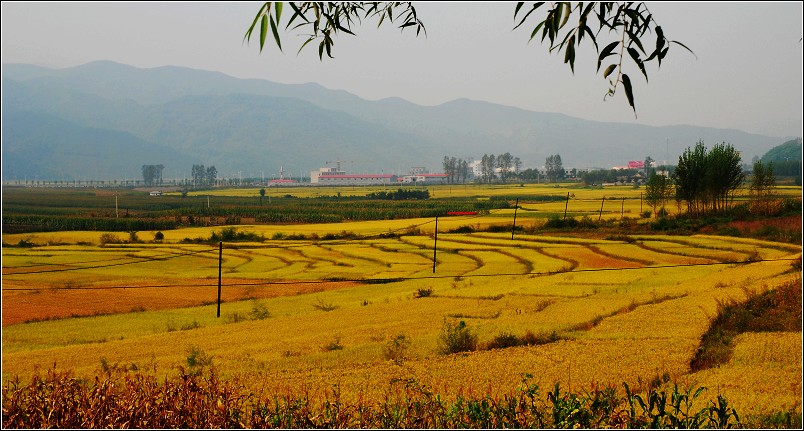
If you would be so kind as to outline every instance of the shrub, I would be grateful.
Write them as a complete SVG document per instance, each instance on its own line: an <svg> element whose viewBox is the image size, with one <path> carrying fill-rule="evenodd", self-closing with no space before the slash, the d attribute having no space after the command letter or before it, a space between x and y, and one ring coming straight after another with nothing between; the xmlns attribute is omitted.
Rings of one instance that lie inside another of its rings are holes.
<svg viewBox="0 0 804 431"><path fill-rule="evenodd" d="M477 349L477 336L471 332L464 321L454 324L445 321L442 331L439 337L439 349L440 353L445 354L474 351Z"/></svg>
<svg viewBox="0 0 804 431"><path fill-rule="evenodd" d="M327 352L339 350L343 350L344 346L341 344L341 340L340 336L335 336L335 337L332 341L327 344L323 346L321 346L321 348L323 352Z"/></svg>
<svg viewBox="0 0 804 431"><path fill-rule="evenodd" d="M241 314L238 312L235 312L231 313L227 313L224 315L224 319L226 323L237 323L246 320L245 316Z"/></svg>
<svg viewBox="0 0 804 431"><path fill-rule="evenodd" d="M154 238L155 241L162 241L164 238L164 234L160 231L159 231L155 233Z"/></svg>
<svg viewBox="0 0 804 431"><path fill-rule="evenodd" d="M199 328L202 326L194 319L192 322L182 325L180 329L183 330L190 330Z"/></svg>
<svg viewBox="0 0 804 431"><path fill-rule="evenodd" d="M252 308L251 312L249 314L252 320L261 320L269 318L271 314L267 309L264 304L260 302L256 302Z"/></svg>
<svg viewBox="0 0 804 431"><path fill-rule="evenodd" d="M327 311L332 311L339 308L340 307L331 303L324 303L323 300L319 299L317 303L311 305L315 308L322 311L329 312Z"/></svg>
<svg viewBox="0 0 804 431"><path fill-rule="evenodd" d="M107 232L102 234L101 233L100 239L100 241L99 239L101 245L112 244L121 244L123 241L116 235L112 233Z"/></svg>
<svg viewBox="0 0 804 431"><path fill-rule="evenodd" d="M520 345L520 340L515 335L508 333L504 333L497 336L485 346L485 350L504 348L515 347Z"/></svg>
<svg viewBox="0 0 804 431"><path fill-rule="evenodd" d="M475 230L472 226L464 225L457 228L448 231L448 233L473 233L476 231Z"/></svg>
<svg viewBox="0 0 804 431"><path fill-rule="evenodd" d="M418 289L416 293L413 295L417 298L422 298L431 296L433 292L433 290L430 286L426 288L422 288Z"/></svg>
<svg viewBox="0 0 804 431"><path fill-rule="evenodd" d="M404 334L400 334L389 340L383 351L385 359L392 360L397 364L400 365L406 360L405 354L411 343L409 339Z"/></svg>
<svg viewBox="0 0 804 431"><path fill-rule="evenodd" d="M213 357L207 354L199 348L194 346L188 347L188 354L186 358L186 362L187 366L191 369L198 369L199 372L204 367L212 365L212 361Z"/></svg>
<svg viewBox="0 0 804 431"><path fill-rule="evenodd" d="M30 238L26 238L28 239L20 239L16 246L22 248L30 248L35 246L35 245L31 240L30 242Z"/></svg>

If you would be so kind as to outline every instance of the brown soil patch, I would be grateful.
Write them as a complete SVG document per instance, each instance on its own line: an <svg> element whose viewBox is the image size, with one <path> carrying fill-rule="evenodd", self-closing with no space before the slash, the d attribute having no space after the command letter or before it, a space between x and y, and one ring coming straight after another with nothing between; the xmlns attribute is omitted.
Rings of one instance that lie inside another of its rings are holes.
<svg viewBox="0 0 804 431"><path fill-rule="evenodd" d="M217 280L171 280L163 285L159 281L132 283L124 288L111 288L100 286L83 289L56 289L49 287L39 287L21 283L3 282L2 303L2 326L34 321L76 317L178 308L212 304L217 303ZM354 286L356 282L271 281L242 279L223 279L221 301L225 302L296 295L341 289ZM22 288L35 290L11 290Z"/></svg>
<svg viewBox="0 0 804 431"><path fill-rule="evenodd" d="M771 218L753 221L736 221L729 223L729 226L734 227L742 231L747 232L755 231L766 226L771 226L786 231L793 231L802 232L802 215L796 215L787 217Z"/></svg>

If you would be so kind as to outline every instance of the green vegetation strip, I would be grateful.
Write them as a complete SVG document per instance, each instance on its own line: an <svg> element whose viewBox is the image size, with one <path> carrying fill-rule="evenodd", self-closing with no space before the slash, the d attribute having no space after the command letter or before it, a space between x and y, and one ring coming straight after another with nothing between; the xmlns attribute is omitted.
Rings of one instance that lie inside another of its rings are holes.
<svg viewBox="0 0 804 431"><path fill-rule="evenodd" d="M720 428L741 426L740 417L722 396L708 403L696 400L706 388L645 389L644 393L633 392L624 383L625 395L613 386L578 393L564 392L558 384L544 395L524 374L522 382L511 395L481 398L458 396L450 402L412 378L391 380L384 402L350 404L341 400L335 388L322 403L313 402L306 394L288 396L255 394L244 387L219 379L203 351L194 348L187 356L187 367L180 367L179 374L161 381L141 371L107 364L94 381L77 380L70 372L49 371L43 376L37 376L27 385L14 380L3 388L3 428L362 428Z"/></svg>
<svg viewBox="0 0 804 431"><path fill-rule="evenodd" d="M746 291L748 299L744 302L733 302L719 303L718 314L703 337L695 356L690 365L692 371L699 371L727 363L731 357L734 346L731 341L738 335L745 332L770 332L779 331L802 332L802 303L801 278L787 282L774 290L761 293Z"/></svg>

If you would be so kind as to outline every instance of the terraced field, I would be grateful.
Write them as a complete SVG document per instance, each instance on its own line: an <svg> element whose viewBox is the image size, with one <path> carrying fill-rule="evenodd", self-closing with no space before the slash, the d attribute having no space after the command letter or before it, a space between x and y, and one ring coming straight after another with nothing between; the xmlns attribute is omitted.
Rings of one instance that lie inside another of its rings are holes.
<svg viewBox="0 0 804 431"><path fill-rule="evenodd" d="M47 234L48 238L26 235L29 241L43 245L29 248L3 247L3 379L26 377L55 365L88 378L111 364L124 369L146 369L163 376L186 364L191 351L203 352L222 375L263 393L305 393L314 398L328 397L336 387L343 400L383 399L398 380L414 381L445 396L511 394L527 372L540 387L548 389L556 382L571 390L627 383L637 389L663 376L679 384L707 384L707 400L724 392L741 414L764 413L768 405L801 412L801 349L790 348L785 358L762 361L778 349L772 338L742 337L732 362L721 369L690 373L689 364L721 301L743 298L749 290L767 290L802 275L792 267L801 255L801 246L712 236L677 237L645 235L606 240L556 236L495 234L438 234L436 251L432 234L319 241L303 240L224 243L221 262L222 294L221 317L217 317L218 246L182 243L174 236L161 243L82 245L68 239L77 233ZM483 346L503 335L554 336L548 344L484 350L452 355L439 354L439 337L446 323L463 321ZM388 344L400 334L410 341L401 360L388 360ZM756 386L754 375L766 375L763 386ZM768 384L777 389L771 395L764 389ZM7 244L19 239L4 234ZM793 343L797 337L777 336ZM212 231L195 230L200 236Z"/></svg>

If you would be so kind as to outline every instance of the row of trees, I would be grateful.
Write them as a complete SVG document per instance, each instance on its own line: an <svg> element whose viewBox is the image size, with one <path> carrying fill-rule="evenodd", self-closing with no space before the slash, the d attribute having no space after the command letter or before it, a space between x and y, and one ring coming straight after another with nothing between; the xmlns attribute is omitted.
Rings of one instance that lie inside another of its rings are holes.
<svg viewBox="0 0 804 431"><path fill-rule="evenodd" d="M740 154L730 145L724 143L715 145L711 150L707 151L703 142L699 141L693 149L687 148L680 157L674 173L677 200L686 202L688 214L696 216L711 210L717 211L725 209L732 202L735 191L742 185L745 178L742 167Z"/></svg>
<svg viewBox="0 0 804 431"><path fill-rule="evenodd" d="M481 182L491 183L499 178L503 183L509 179L517 176L522 167L522 163L519 157L515 157L508 152L496 156L493 154L484 154L480 162Z"/></svg>
<svg viewBox="0 0 804 431"><path fill-rule="evenodd" d="M674 198L679 204L686 203L687 213L693 216L698 216L710 211L722 211L731 205L735 193L741 186L745 179L740 155L730 144L722 143L716 145L708 151L703 142L699 141L694 148L687 148L681 156L672 176L668 177L653 173L647 181L645 196L647 204L653 208L655 214L662 213L667 201ZM766 178L764 167L755 165L755 169L759 171L759 178ZM769 183L762 179L761 194Z"/></svg>
<svg viewBox="0 0 804 431"><path fill-rule="evenodd" d="M471 176L472 172L469 166L469 162L463 159L458 159L454 157L445 156L443 162L443 170L447 177L447 182L451 184L456 183L465 183Z"/></svg>
<svg viewBox="0 0 804 431"><path fill-rule="evenodd" d="M203 165L192 165L192 184L194 187L203 186L208 186L215 185L217 178L217 169L213 166L206 167L202 164Z"/></svg>
<svg viewBox="0 0 804 431"><path fill-rule="evenodd" d="M559 179L563 179L565 173L562 162L560 154L555 154L547 157L545 164L545 171L549 181L554 182L558 181Z"/></svg>
<svg viewBox="0 0 804 431"><path fill-rule="evenodd" d="M142 172L144 184L147 186L159 185L162 184L162 174L164 166L160 164L158 165L142 165Z"/></svg>
<svg viewBox="0 0 804 431"><path fill-rule="evenodd" d="M480 176L475 179L481 182L490 183L499 179L504 182L511 178L517 177L521 169L522 165L521 159L507 152L499 155L489 154L484 154L480 161ZM447 183L462 183L472 178L473 174L469 161L453 157L445 156L443 160L443 171L447 176Z"/></svg>
<svg viewBox="0 0 804 431"><path fill-rule="evenodd" d="M753 167L753 174L749 192L751 199L751 207L752 211L759 214L769 215L773 212L772 204L776 180L774 172L774 163L770 162L766 164L759 160L754 162Z"/></svg>

